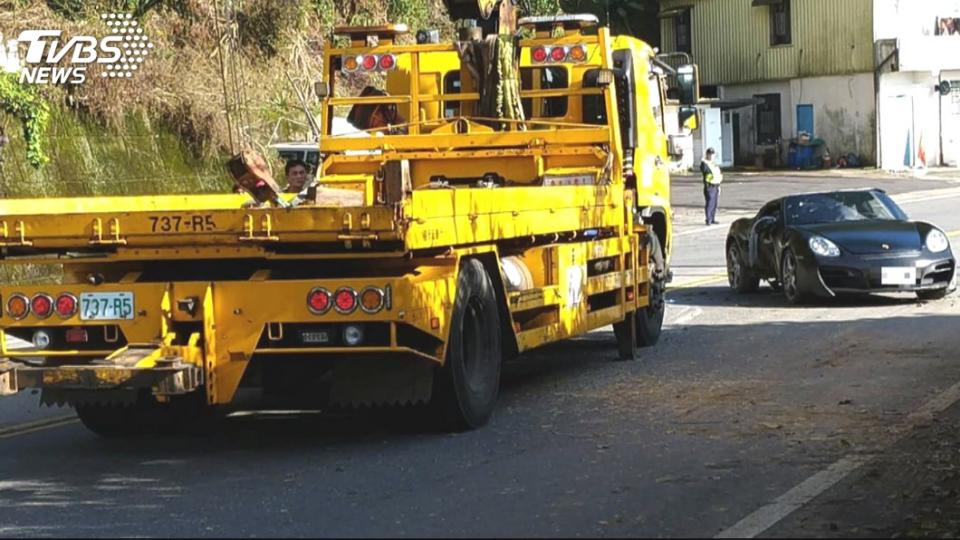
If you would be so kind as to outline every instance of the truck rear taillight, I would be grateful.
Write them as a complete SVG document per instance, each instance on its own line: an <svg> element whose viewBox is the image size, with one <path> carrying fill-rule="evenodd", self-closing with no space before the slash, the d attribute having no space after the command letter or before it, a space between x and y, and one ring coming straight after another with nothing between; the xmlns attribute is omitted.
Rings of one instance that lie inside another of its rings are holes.
<svg viewBox="0 0 960 540"><path fill-rule="evenodd" d="M7 314L12 318L16 320L24 319L29 314L30 306L30 302L24 294L15 293L8 298L6 306Z"/></svg>
<svg viewBox="0 0 960 540"><path fill-rule="evenodd" d="M320 288L315 288L308 293L307 302L308 308L313 314L320 315L326 313L332 306L330 293L326 289Z"/></svg>
<svg viewBox="0 0 960 540"><path fill-rule="evenodd" d="M550 50L550 57L552 61L556 62L560 62L564 61L567 57L567 49L564 47L555 47Z"/></svg>
<svg viewBox="0 0 960 540"><path fill-rule="evenodd" d="M376 287L367 287L360 295L360 306L363 311L371 314L376 313L382 310L384 306L384 300L385 296L384 291Z"/></svg>
<svg viewBox="0 0 960 540"><path fill-rule="evenodd" d="M578 62L584 62L587 58L587 51L585 46L581 45L577 45L570 48L568 53L568 57L571 61Z"/></svg>
<svg viewBox="0 0 960 540"><path fill-rule="evenodd" d="M356 291L347 287L339 288L334 295L334 304L335 308L339 313L344 314L352 313L356 309L358 304Z"/></svg>
<svg viewBox="0 0 960 540"><path fill-rule="evenodd" d="M388 71L393 70L396 66L396 57L391 54L385 54L380 57L378 64L380 69L384 71Z"/></svg>
<svg viewBox="0 0 960 540"><path fill-rule="evenodd" d="M376 55L367 55L362 58L360 65L364 71L371 71L377 68L378 64L378 59Z"/></svg>
<svg viewBox="0 0 960 540"><path fill-rule="evenodd" d="M549 57L549 53L547 49L542 46L538 46L533 49L531 53L531 57L535 63L542 63L546 62Z"/></svg>
<svg viewBox="0 0 960 540"><path fill-rule="evenodd" d="M41 293L34 296L31 300L30 309L37 318L41 319L45 319L51 315L53 311L53 298L49 295Z"/></svg>
<svg viewBox="0 0 960 540"><path fill-rule="evenodd" d="M347 56L343 58L343 71L347 73L351 73L356 72L359 68L362 57L356 56Z"/></svg>
<svg viewBox="0 0 960 540"><path fill-rule="evenodd" d="M66 343L86 343L88 340L88 333L86 329L81 327L76 328L70 328L66 330L64 335Z"/></svg>
<svg viewBox="0 0 960 540"><path fill-rule="evenodd" d="M61 293L56 300L55 309L58 315L62 318L66 319L71 317L76 314L78 305L77 299L74 295L67 293Z"/></svg>
<svg viewBox="0 0 960 540"><path fill-rule="evenodd" d="M541 46L537 46L531 50L531 58L534 64L569 62L581 63L587 61L587 48L583 45L568 46L555 46L551 47Z"/></svg>

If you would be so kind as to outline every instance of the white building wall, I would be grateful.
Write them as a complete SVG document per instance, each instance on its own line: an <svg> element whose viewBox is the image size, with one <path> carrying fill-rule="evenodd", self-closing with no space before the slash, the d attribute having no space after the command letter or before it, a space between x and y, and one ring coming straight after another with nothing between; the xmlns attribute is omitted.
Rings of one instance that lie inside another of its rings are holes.
<svg viewBox="0 0 960 540"><path fill-rule="evenodd" d="M813 105L814 115L814 136L824 140L833 158L853 153L862 161L875 164L876 156L875 144L876 126L874 81L872 73L862 73L849 76L824 77L797 79L791 81L791 113L795 120L798 105L806 104ZM794 137L798 134L794 132L788 136Z"/></svg>
<svg viewBox="0 0 960 540"><path fill-rule="evenodd" d="M947 17L960 19L960 0L874 0L874 40L896 40L898 55L893 66L885 66L880 78L878 93L878 133L880 140L880 166L891 171L922 166L960 166L960 87L947 96L941 96L934 87L944 80L960 82L960 34L937 35L937 19ZM891 72L890 67L898 70Z"/></svg>
<svg viewBox="0 0 960 540"><path fill-rule="evenodd" d="M722 97L726 100L752 98L757 95L775 93L781 94L781 154L785 160L789 141L797 136L797 105L812 105L814 114L814 136L824 140L833 158L853 153L866 163L874 163L876 158L875 139L876 122L873 76L870 72L845 76L815 77L786 81L722 87ZM740 131L741 135L740 150L747 155L761 154L766 147L756 145L756 109L752 107L739 109L741 122Z"/></svg>

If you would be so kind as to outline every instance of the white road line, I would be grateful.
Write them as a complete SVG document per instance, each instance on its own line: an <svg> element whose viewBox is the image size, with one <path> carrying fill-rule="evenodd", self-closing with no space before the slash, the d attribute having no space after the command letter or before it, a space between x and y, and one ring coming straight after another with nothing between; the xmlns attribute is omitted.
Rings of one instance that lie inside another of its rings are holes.
<svg viewBox="0 0 960 540"><path fill-rule="evenodd" d="M877 454L849 454L828 467L805 480L770 503L761 507L732 526L719 533L715 538L754 538L779 522L848 476L860 467L873 459ZM936 414L945 410L960 400L960 381L933 398L907 416L905 422L896 428L892 436L881 449L888 449L907 435L916 427L929 421Z"/></svg>
<svg viewBox="0 0 960 540"><path fill-rule="evenodd" d="M718 534L713 538L753 538L771 527L796 510L800 508L814 498L836 484L869 460L866 456L848 456L836 462L824 470L812 476L776 499L770 504L762 507L731 527Z"/></svg>
<svg viewBox="0 0 960 540"><path fill-rule="evenodd" d="M687 324L703 314L703 309L699 307L686 307L673 321L668 324L672 326L681 326Z"/></svg>
<svg viewBox="0 0 960 540"><path fill-rule="evenodd" d="M0 429L0 439L4 439L35 432L58 427L71 424L80 421L75 415L67 415L20 424Z"/></svg>

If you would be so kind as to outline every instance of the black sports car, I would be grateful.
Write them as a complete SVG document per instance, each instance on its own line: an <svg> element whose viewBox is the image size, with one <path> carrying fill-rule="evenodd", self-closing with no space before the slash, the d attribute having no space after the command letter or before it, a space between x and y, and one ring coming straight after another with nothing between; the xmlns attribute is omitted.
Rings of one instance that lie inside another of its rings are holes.
<svg viewBox="0 0 960 540"><path fill-rule="evenodd" d="M755 217L739 219L730 226L726 245L727 267L730 286L738 292L753 292L763 278L776 288L781 287L788 301L795 304L804 302L813 296L830 297L845 293L914 292L923 300L942 298L955 287L954 276L956 263L947 234L927 222L911 221L883 190L866 189L794 195L777 199L764 205Z"/></svg>

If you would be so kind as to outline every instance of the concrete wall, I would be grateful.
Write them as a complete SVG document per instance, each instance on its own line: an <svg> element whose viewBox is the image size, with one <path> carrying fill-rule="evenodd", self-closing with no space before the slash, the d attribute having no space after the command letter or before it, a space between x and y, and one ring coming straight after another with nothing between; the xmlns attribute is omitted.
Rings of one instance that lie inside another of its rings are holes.
<svg viewBox="0 0 960 540"><path fill-rule="evenodd" d="M942 96L933 89L941 80L960 80L960 71L944 71L938 74L922 71L888 73L882 75L880 81L880 102L879 119L880 123L881 167L890 170L900 170L922 166L960 166L960 88L947 96ZM920 160L921 147L925 156L925 163Z"/></svg>
<svg viewBox="0 0 960 540"><path fill-rule="evenodd" d="M781 97L781 156L786 159L788 141L797 136L796 123L797 105L805 104L814 106L814 136L823 139L833 157L854 153L867 163L873 163L876 159L875 136L876 124L873 75L864 73L846 76L816 77L779 82L728 86L722 88L722 99L737 99L750 98L760 94L780 93ZM741 157L755 156L763 153L766 147L756 145L756 108L749 107L740 109Z"/></svg>

